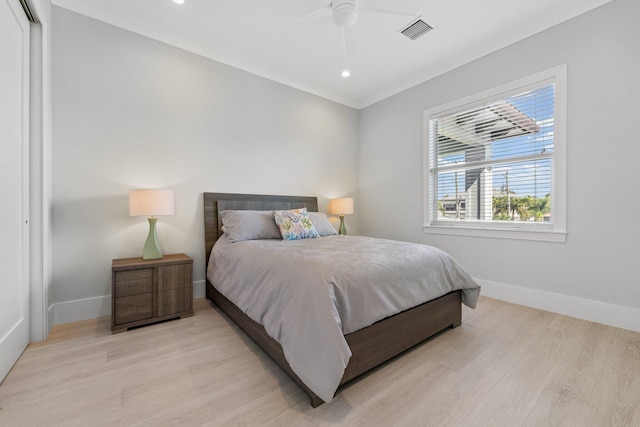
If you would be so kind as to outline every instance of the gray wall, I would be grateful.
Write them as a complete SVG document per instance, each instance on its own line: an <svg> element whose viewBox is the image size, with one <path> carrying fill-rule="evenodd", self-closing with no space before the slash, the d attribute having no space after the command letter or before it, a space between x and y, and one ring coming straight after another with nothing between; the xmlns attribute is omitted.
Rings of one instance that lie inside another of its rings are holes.
<svg viewBox="0 0 640 427"><path fill-rule="evenodd" d="M640 281L637 274L639 225L636 216L640 209L637 187L639 180L640 142L636 133L640 110L638 106L640 57L638 50L640 3L635 0L618 0L468 64L360 111L359 162L359 211L369 213L361 216L360 230L363 234L431 244L444 249L461 262L475 278L483 279L487 293L528 304L527 298L540 299L540 306L551 309L568 301L583 306L573 315L588 316L594 305L615 316L616 308L640 308ZM560 65L568 65L568 145L567 216L568 238L566 243L555 243L423 234L423 110ZM640 310L625 311L636 315L635 326L640 325Z"/></svg>
<svg viewBox="0 0 640 427"><path fill-rule="evenodd" d="M55 324L110 313L110 267L112 258L140 256L148 228L146 217L128 217L128 190L132 188L173 188L176 195L176 215L158 219L160 247L166 253L184 252L194 258L194 280L201 283L205 278L202 197L204 191L301 195L318 195L321 211L329 198L357 194L357 160L358 111L59 8L53 7L53 135L52 178L53 282L50 301L53 305ZM350 231L358 232L356 216L348 217Z"/></svg>

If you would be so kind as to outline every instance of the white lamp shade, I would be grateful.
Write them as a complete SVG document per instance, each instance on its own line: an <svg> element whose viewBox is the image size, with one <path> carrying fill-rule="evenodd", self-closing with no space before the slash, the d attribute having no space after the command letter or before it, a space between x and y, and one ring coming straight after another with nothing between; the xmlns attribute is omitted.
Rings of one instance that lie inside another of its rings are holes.
<svg viewBox="0 0 640 427"><path fill-rule="evenodd" d="M175 215L174 191L165 189L135 189L129 191L129 210L130 216L146 216Z"/></svg>
<svg viewBox="0 0 640 427"><path fill-rule="evenodd" d="M354 205L353 198L339 198L330 200L328 207L328 213L335 215L345 215L354 213Z"/></svg>

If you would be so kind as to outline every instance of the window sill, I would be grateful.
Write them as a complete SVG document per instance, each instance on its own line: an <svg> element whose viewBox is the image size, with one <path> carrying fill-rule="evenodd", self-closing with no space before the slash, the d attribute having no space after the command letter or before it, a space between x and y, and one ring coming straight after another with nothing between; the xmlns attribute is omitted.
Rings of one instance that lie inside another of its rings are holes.
<svg viewBox="0 0 640 427"><path fill-rule="evenodd" d="M513 229L486 227L454 226L428 226L424 225L422 231L426 234L435 234L448 235L495 238L520 240L543 241L561 243L566 242L567 232L560 231L533 229Z"/></svg>

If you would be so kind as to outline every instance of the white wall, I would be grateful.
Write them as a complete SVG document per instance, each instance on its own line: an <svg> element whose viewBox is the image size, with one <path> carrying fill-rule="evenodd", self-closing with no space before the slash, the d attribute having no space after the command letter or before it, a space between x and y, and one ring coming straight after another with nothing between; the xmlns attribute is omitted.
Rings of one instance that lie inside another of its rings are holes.
<svg viewBox="0 0 640 427"><path fill-rule="evenodd" d="M201 193L205 191L318 195L323 208L330 197L356 195L356 215L347 218L350 232L433 244L451 253L484 285L483 294L640 330L640 285L634 270L640 226L627 216L640 210L640 200L635 195L640 145L632 132L640 114L636 99L640 93L637 76L640 60L634 41L640 39L640 30L633 21L640 8L634 0L619 0L431 80L359 112L59 8L53 8L52 284L49 299L56 324L110 313L110 259L139 255L147 232L146 219L127 216L127 191L137 187L168 187L176 190L177 215L159 219L159 235L164 253L184 252L195 258L194 279L199 286L204 280L204 266ZM564 63L568 65L568 240L566 244L422 234L422 114L424 110Z"/></svg>
<svg viewBox="0 0 640 427"><path fill-rule="evenodd" d="M358 111L56 7L53 8L53 142L52 173L53 285L50 297L55 324L110 314L111 259L140 256L149 226L144 217L128 217L128 190L132 188L173 188L176 195L176 215L158 219L159 242L164 253L184 252L194 258L194 279L200 287L205 279L202 195L205 191L319 196L321 210L330 198L357 193L357 160ZM349 230L357 231L356 218L349 218Z"/></svg>
<svg viewBox="0 0 640 427"><path fill-rule="evenodd" d="M607 5L510 46L364 109L360 113L359 160L359 210L368 214L360 216L360 231L364 234L432 244L449 252L484 284L484 294L615 325L640 330L640 280L637 273L640 226L634 215L640 211L640 201L636 190L639 177L640 142L637 136L640 88L640 56L638 52L640 3L635 0L617 0ZM422 186L423 110L566 63L568 67L568 118L567 243L555 243L423 234L423 190Z"/></svg>

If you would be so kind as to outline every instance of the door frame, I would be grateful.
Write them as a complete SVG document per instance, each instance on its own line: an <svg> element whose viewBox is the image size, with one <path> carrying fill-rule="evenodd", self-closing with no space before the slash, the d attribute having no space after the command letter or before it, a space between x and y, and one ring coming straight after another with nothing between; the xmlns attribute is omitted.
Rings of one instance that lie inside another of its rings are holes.
<svg viewBox="0 0 640 427"><path fill-rule="evenodd" d="M30 338L31 342L45 340L53 324L51 311L49 305L49 292L52 283L51 260L51 137L51 28L52 6L50 0L25 0L35 21L30 26L31 31L30 44L30 145L30 273Z"/></svg>

